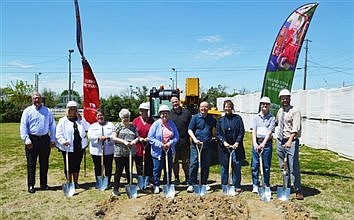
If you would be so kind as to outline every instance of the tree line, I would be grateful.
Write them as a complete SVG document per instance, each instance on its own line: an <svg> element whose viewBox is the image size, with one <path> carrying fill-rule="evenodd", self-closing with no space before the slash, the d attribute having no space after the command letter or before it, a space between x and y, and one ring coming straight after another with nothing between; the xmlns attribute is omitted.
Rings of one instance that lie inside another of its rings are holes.
<svg viewBox="0 0 354 220"><path fill-rule="evenodd" d="M27 106L31 105L31 94L35 89L34 85L28 84L21 80L15 82L12 82L4 88L0 88L0 94L1 98L0 103L0 123L9 122L19 122L23 111ZM112 95L107 98L101 98L101 110L104 111L106 119L110 121L117 121L119 118L119 111L123 108L130 108L132 119L139 115L138 106L143 102L148 101L149 89L145 86L140 87L142 88L137 87L128 94L123 92L118 95ZM64 108L67 100L68 90L63 90L61 93L57 93L46 88L45 87L41 93L44 98L44 103L47 107L52 108L60 107ZM200 94L201 98L209 102L211 106L216 106L216 99L219 97L233 96L240 93L244 93L245 89L238 91L240 92L228 93L226 91L226 86L218 85L215 87L211 87ZM81 106L83 98L77 91L72 91L72 96Z"/></svg>

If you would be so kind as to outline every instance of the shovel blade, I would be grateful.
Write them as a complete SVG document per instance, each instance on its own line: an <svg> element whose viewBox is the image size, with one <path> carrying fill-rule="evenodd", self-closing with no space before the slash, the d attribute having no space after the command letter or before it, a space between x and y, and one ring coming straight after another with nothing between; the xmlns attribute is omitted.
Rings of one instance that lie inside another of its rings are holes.
<svg viewBox="0 0 354 220"><path fill-rule="evenodd" d="M166 198L174 198L176 191L175 193L175 188L174 184L170 184L172 185L163 185L163 194L164 194Z"/></svg>
<svg viewBox="0 0 354 220"><path fill-rule="evenodd" d="M99 191L104 191L108 186L108 177L104 176L97 176L96 179L96 184Z"/></svg>
<svg viewBox="0 0 354 220"><path fill-rule="evenodd" d="M137 189L136 185L125 185L125 189L128 197L130 199L137 198Z"/></svg>
<svg viewBox="0 0 354 220"><path fill-rule="evenodd" d="M235 187L233 186L226 185L222 185L222 190L223 194L227 195L228 196L235 196L236 194Z"/></svg>
<svg viewBox="0 0 354 220"><path fill-rule="evenodd" d="M259 193L260 200L265 201L267 200L265 192L265 188L263 187L259 187L258 190L258 195Z"/></svg>
<svg viewBox="0 0 354 220"><path fill-rule="evenodd" d="M207 195L206 194L206 185L194 185L193 188L195 194L201 196Z"/></svg>
<svg viewBox="0 0 354 220"><path fill-rule="evenodd" d="M75 193L75 187L74 183L65 183L62 188L63 188L64 195L67 197L72 197Z"/></svg>
<svg viewBox="0 0 354 220"><path fill-rule="evenodd" d="M287 201L289 199L290 195L290 188L278 187L277 188L277 198L282 201Z"/></svg>
<svg viewBox="0 0 354 220"><path fill-rule="evenodd" d="M267 188L265 188L265 201L270 201L271 199L271 191L269 187Z"/></svg>
<svg viewBox="0 0 354 220"><path fill-rule="evenodd" d="M140 190L145 190L147 188L148 184L148 176L138 176L138 186Z"/></svg>

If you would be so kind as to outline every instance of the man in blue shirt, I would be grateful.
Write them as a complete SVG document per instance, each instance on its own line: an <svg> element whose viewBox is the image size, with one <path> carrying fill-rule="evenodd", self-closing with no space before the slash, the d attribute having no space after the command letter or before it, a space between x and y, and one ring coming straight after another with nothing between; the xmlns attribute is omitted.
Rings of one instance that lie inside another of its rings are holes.
<svg viewBox="0 0 354 220"><path fill-rule="evenodd" d="M216 120L210 115L208 115L208 102L200 102L199 113L192 116L192 118L188 127L188 133L192 139L193 144L192 144L190 156L189 177L187 192L193 192L193 185L198 184L197 180L198 162L198 152L196 148L203 144L201 155L201 184L206 186L209 172L210 154L211 150L210 150L212 138L212 130L216 125Z"/></svg>
<svg viewBox="0 0 354 220"><path fill-rule="evenodd" d="M43 191L49 189L47 182L48 164L50 152L50 147L55 147L55 132L56 126L53 114L49 109L42 104L42 98L40 93L34 92L32 95L32 105L26 108L23 112L21 117L20 130L21 139L25 142L25 150L27 161L27 173L28 193L35 193L35 173L36 167L37 157L39 157L40 170L40 187Z"/></svg>

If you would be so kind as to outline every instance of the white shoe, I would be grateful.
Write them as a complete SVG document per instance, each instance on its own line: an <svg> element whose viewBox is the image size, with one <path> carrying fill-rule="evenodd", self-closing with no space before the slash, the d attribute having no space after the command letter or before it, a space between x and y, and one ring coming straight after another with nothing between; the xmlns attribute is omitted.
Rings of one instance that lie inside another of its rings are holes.
<svg viewBox="0 0 354 220"><path fill-rule="evenodd" d="M258 195L258 191L259 187L257 185L253 185L253 188L252 193L257 193Z"/></svg>
<svg viewBox="0 0 354 220"><path fill-rule="evenodd" d="M158 186L154 186L154 194L159 194L160 190Z"/></svg>
<svg viewBox="0 0 354 220"><path fill-rule="evenodd" d="M192 193L194 191L193 186L189 185L187 188L187 192Z"/></svg>
<svg viewBox="0 0 354 220"><path fill-rule="evenodd" d="M265 187L265 194L269 197L271 197L271 192L270 187Z"/></svg>
<svg viewBox="0 0 354 220"><path fill-rule="evenodd" d="M212 188L208 185L206 185L206 191L210 191L211 189Z"/></svg>

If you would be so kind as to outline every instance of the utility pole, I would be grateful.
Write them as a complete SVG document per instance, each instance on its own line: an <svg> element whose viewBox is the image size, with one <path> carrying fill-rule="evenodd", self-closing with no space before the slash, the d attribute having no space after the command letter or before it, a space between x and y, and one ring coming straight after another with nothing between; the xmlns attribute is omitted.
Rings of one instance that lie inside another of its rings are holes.
<svg viewBox="0 0 354 220"><path fill-rule="evenodd" d="M173 69L171 70L175 72L175 88L177 91L177 70L175 68L171 68Z"/></svg>
<svg viewBox="0 0 354 220"><path fill-rule="evenodd" d="M307 74L307 65L308 49L308 42L312 42L311 40L305 39L306 44L305 47L305 57L304 72L304 79L303 86L303 90L306 90L306 86Z"/></svg>
<svg viewBox="0 0 354 220"><path fill-rule="evenodd" d="M69 51L69 60L68 58L69 66L69 82L68 97L68 101L72 100L71 99L71 53L72 53L75 51L72 49L67 50Z"/></svg>
<svg viewBox="0 0 354 220"><path fill-rule="evenodd" d="M35 91L39 92L39 75L41 75L40 71L37 75L37 73L35 73Z"/></svg>

